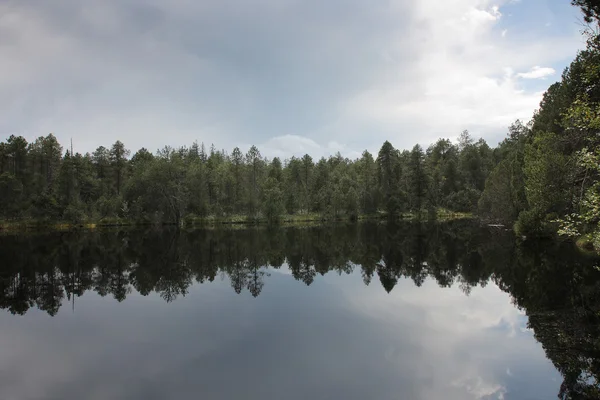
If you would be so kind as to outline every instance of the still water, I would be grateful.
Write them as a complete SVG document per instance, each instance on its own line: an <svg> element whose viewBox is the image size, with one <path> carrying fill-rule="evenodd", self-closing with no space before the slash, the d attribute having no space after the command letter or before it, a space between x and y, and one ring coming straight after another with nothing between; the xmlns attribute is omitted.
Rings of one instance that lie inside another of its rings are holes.
<svg viewBox="0 0 600 400"><path fill-rule="evenodd" d="M0 236L0 400L72 399L318 399L542 399L598 395L599 353L600 275L596 258L581 255L568 243L518 243L510 232L464 222L398 225L366 224L300 228L196 230L190 232L161 229Z"/></svg>

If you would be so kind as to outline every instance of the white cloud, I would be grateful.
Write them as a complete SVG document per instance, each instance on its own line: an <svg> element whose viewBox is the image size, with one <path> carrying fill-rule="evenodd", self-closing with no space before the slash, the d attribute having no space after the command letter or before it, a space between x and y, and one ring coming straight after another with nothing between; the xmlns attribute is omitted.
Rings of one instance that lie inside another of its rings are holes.
<svg viewBox="0 0 600 400"><path fill-rule="evenodd" d="M325 145L320 144L309 138L298 135L289 134L275 137L274 137L263 143L258 145L262 155L269 158L278 157L283 160L292 156L299 157L308 154L316 161L322 157L328 157L334 155L339 152L345 157L352 159L359 158L362 154L349 148L345 145L334 141L330 141ZM240 146L241 149L248 149L252 144L245 143Z"/></svg>
<svg viewBox="0 0 600 400"><path fill-rule="evenodd" d="M389 79L349 99L344 105L345 119L354 121L345 128L337 128L346 134L355 126L377 125L382 133L373 137L373 147L379 145L383 138L389 138L396 147L409 148L417 141L423 145L429 145L440 137L451 137L468 128L473 134L494 142L505 135L506 127L516 119L529 120L541 100L543 89L525 90L518 81L523 76L505 72L527 68L538 63L552 64L573 56L580 43L578 33L565 37L540 37L537 42L525 41L513 35L499 42L497 37L502 4L495 8L486 1L452 0L444 3L440 12L432 13L428 11L440 4L433 0L419 2L416 20L428 28L422 43L423 49L416 58L415 68L406 72L412 77L411 82ZM530 72L547 77L553 69L546 68Z"/></svg>
<svg viewBox="0 0 600 400"><path fill-rule="evenodd" d="M314 157L315 154L323 154L323 147L313 140L308 138L297 135L288 134L286 135L278 136L270 139L266 142L260 145L259 148L264 155L270 158L276 157L285 158L292 156L300 157L305 154L309 154ZM250 147L247 145L243 147Z"/></svg>
<svg viewBox="0 0 600 400"><path fill-rule="evenodd" d="M549 76L554 75L556 71L552 68L548 67L533 66L528 72L518 73L516 76L525 79L543 79Z"/></svg>

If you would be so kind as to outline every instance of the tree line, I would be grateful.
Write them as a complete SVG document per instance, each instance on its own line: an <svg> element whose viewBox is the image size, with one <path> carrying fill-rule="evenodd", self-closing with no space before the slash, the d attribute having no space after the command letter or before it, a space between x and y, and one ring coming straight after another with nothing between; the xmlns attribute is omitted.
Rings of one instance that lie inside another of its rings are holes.
<svg viewBox="0 0 600 400"><path fill-rule="evenodd" d="M560 398L598 398L600 377L600 348L597 340L600 327L600 270L592 267L598 259L584 256L567 243L559 241L532 242L525 245L505 230L485 228L466 219L447 223L347 224L300 228L185 230L151 228L144 232L96 230L81 234L74 232L0 237L0 259L4 260L0 274L0 307L14 314L24 314L33 306L55 316L62 307L77 307L77 299L89 291L124 302L133 291L145 296L157 292L167 303L185 295L193 284L211 285L214 280L224 279L234 292L259 296L269 282L269 275L282 268L289 269L292 279L310 286L324 274L347 274L359 272L365 285L375 284L390 293L400 280L408 279L418 286L431 279L441 287L459 286L467 296L473 288L493 282L512 296L514 303L527 314L530 328L564 378Z"/></svg>
<svg viewBox="0 0 600 400"><path fill-rule="evenodd" d="M338 154L315 161L309 154L284 160L264 157L254 145L244 154L237 146L229 153L212 147L207 152L203 144L174 148L166 147L153 154L143 148L133 154L119 140L108 148L101 146L92 153L82 154L64 150L52 133L29 144L23 137L12 136L0 144L0 212L3 219L39 219L75 222L122 219L143 222L166 222L179 224L186 219L239 216L277 221L282 215L308 214L313 213L332 218L355 218L360 214L384 213L393 217L405 212L430 212L440 208L466 212L475 210L489 172L496 163L494 151L481 139L475 142L465 130L457 145L446 139L437 142L425 151L417 144L411 151L395 149L390 142L385 142L375 157L366 150L359 159L351 160Z"/></svg>

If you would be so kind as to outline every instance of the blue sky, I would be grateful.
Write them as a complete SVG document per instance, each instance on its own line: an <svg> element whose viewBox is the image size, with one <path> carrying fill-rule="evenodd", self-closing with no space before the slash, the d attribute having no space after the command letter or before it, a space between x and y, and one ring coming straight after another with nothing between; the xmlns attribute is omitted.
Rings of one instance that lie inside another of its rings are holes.
<svg viewBox="0 0 600 400"><path fill-rule="evenodd" d="M503 138L507 126L517 118L528 120L538 105L544 90L555 80L583 46L579 11L566 0L419 0L250 0L175 0L168 2L153 0L57 0L50 2L27 0L3 0L0 9L0 139L19 133L29 140L52 132L65 144L72 137L76 151L85 152L121 139L130 149L188 145L195 140L229 150L238 145L244 152L254 143L267 157L301 155L306 152L316 157L337 152L356 158L365 148L375 153L386 139L399 148L410 148L416 143L427 146L440 137L456 138L464 128L493 145Z"/></svg>

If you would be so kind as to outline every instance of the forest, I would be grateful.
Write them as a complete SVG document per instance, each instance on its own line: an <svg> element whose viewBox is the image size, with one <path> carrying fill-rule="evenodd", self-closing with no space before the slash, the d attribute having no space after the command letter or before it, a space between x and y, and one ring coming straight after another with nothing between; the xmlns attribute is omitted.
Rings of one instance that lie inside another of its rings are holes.
<svg viewBox="0 0 600 400"><path fill-rule="evenodd" d="M442 207L454 211L474 211L485 185L485 179L496 163L494 151L482 140L475 142L465 131L458 146L442 139L425 151L418 144L410 151L399 151L386 141L376 157L365 151L360 159L351 160L338 155L314 161L310 155L284 160L262 158L259 149L253 146L244 155L238 147L229 152L212 148L207 152L203 144L175 149L166 147L153 154L143 148L129 158L130 153L120 141L107 148L101 147L89 154L65 152L52 134L28 144L24 138L11 136L0 148L2 179L2 217L6 219L25 218L59 220L73 222L110 220L119 218L141 222L162 222L178 224L186 219L195 218L240 216L276 221L284 214L318 214L325 217L342 217L355 218L360 214L384 213L392 217L404 212L421 212Z"/></svg>
<svg viewBox="0 0 600 400"><path fill-rule="evenodd" d="M19 221L83 223L171 223L179 226L209 219L229 219L275 223L285 216L303 215L321 219L355 219L361 216L384 216L393 220L401 216L431 217L442 211L473 213L486 220L513 226L519 234L530 237L558 234L583 238L587 245L600 250L600 35L591 27L598 26L598 8L593 1L574 0L572 4L581 7L585 20L590 24L583 34L587 36L587 45L564 71L560 80L549 87L529 124L516 121L510 126L504 140L492 149L483 139L477 140L464 130L456 143L443 138L425 149L416 144L411 150L397 149L387 140L376 155L365 150L360 158L352 160L338 154L317 160L308 155L283 160L265 158L254 145L245 153L237 147L229 152L195 143L179 148L165 147L153 153L143 148L132 154L121 141L83 155L61 145L52 133L28 143L25 138L13 135L0 144L0 218L9 222Z"/></svg>

